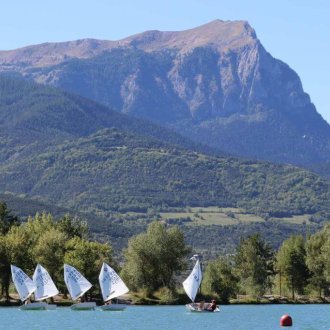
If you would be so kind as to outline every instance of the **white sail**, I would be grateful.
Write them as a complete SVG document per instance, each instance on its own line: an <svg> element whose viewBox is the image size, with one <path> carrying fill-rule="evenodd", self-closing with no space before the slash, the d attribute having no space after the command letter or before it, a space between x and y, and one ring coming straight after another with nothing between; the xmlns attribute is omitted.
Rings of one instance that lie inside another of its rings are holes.
<svg viewBox="0 0 330 330"><path fill-rule="evenodd" d="M13 282L19 294L21 301L25 301L36 289L36 287L34 283L20 268L13 265L11 265L11 270Z"/></svg>
<svg viewBox="0 0 330 330"><path fill-rule="evenodd" d="M197 292L202 280L202 274L201 269L200 262L198 259L192 271L188 277L183 283L183 286L186 293L193 303L197 294Z"/></svg>
<svg viewBox="0 0 330 330"><path fill-rule="evenodd" d="M108 265L105 263L103 263L101 271L99 277L99 281L103 298L104 302L122 295L128 292L129 290L125 284L115 271Z"/></svg>
<svg viewBox="0 0 330 330"><path fill-rule="evenodd" d="M35 296L35 300L43 300L54 296L58 294L59 292L49 274L47 270L39 264L38 264L35 270L33 277L33 282L35 283L36 287Z"/></svg>
<svg viewBox="0 0 330 330"><path fill-rule="evenodd" d="M64 279L67 287L72 299L75 300L79 298L80 297L92 287L92 284L81 274L73 267L69 265L65 264L64 265Z"/></svg>

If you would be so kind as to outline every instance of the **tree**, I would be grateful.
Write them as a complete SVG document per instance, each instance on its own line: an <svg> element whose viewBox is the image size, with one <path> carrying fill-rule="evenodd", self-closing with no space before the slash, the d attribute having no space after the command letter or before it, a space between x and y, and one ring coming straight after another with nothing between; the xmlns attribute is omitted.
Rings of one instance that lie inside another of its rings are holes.
<svg viewBox="0 0 330 330"><path fill-rule="evenodd" d="M112 263L112 250L109 244L104 244L96 242L91 242L76 236L67 242L66 247L66 251L64 257L64 262L74 267L86 277L90 282L94 283L98 283L98 276L103 262Z"/></svg>
<svg viewBox="0 0 330 330"><path fill-rule="evenodd" d="M6 237L2 235L0 235L0 276L1 292L1 296L5 295L7 300L9 299L9 294L8 287L9 289L8 280L8 275L6 274L8 271L8 260L6 252Z"/></svg>
<svg viewBox="0 0 330 330"><path fill-rule="evenodd" d="M26 223L22 225L25 229L27 233L27 237L29 242L29 246L31 245L35 245L38 240L40 236L44 235L47 231L55 227L55 222L51 214L48 214L44 212L42 213L36 213L34 217L29 217L27 222Z"/></svg>
<svg viewBox="0 0 330 330"><path fill-rule="evenodd" d="M7 208L7 204L3 202L0 202L0 234L5 235L6 235L12 226L17 226L19 225L19 221L17 216L12 215L10 210Z"/></svg>
<svg viewBox="0 0 330 330"><path fill-rule="evenodd" d="M258 295L264 294L267 288L270 287L270 276L273 272L273 252L270 246L262 240L259 234L256 234L242 240L236 250L235 263L237 273L240 279L241 288L248 293Z"/></svg>
<svg viewBox="0 0 330 330"><path fill-rule="evenodd" d="M63 232L70 238L72 238L76 236L82 238L86 238L87 236L88 231L88 227L86 222L76 217L72 218L70 215L66 215L58 221L56 226L58 230L62 231Z"/></svg>
<svg viewBox="0 0 330 330"><path fill-rule="evenodd" d="M326 226L323 230L313 235L307 240L306 247L306 263L310 272L310 277L309 281L311 286L319 292L320 298L322 295L322 291L328 286L328 282L326 278L326 265L329 254L325 252L327 242L329 241L330 227Z"/></svg>
<svg viewBox="0 0 330 330"><path fill-rule="evenodd" d="M204 294L211 295L217 295L223 303L229 302L229 298L233 296L237 291L238 279L233 272L233 268L229 262L229 261L223 258L218 258L217 260L211 261L208 263L204 273L202 285L202 290Z"/></svg>
<svg viewBox="0 0 330 330"><path fill-rule="evenodd" d="M3 267L1 277L2 287L7 301L9 298L9 288L11 276L11 272L10 265L13 264L25 269L26 272L33 272L33 264L30 252L29 239L28 234L24 226L18 226L20 227L13 226L9 231L2 241L5 248L3 257L2 261Z"/></svg>
<svg viewBox="0 0 330 330"><path fill-rule="evenodd" d="M64 282L63 279L63 263L65 251L65 246L68 239L67 235L59 230L55 228L49 228L44 234L40 236L35 244L31 247L34 263L39 263L43 265L48 271L53 280L58 283L63 287Z"/></svg>
<svg viewBox="0 0 330 330"><path fill-rule="evenodd" d="M324 230L327 234L327 238L321 251L323 257L324 265L324 271L325 279L329 284L330 280L330 257L329 259L330 251L330 225L327 225ZM329 293L329 287L327 287L327 293Z"/></svg>
<svg viewBox="0 0 330 330"><path fill-rule="evenodd" d="M124 253L125 263L122 273L124 278L132 289L139 289L144 288L150 291L154 291L162 287L166 287L170 289L174 288L174 273L185 269L185 258L189 251L185 244L182 232L176 226L166 230L165 225L159 222L152 222L148 227L147 232L137 235L130 239L128 247Z"/></svg>
<svg viewBox="0 0 330 330"><path fill-rule="evenodd" d="M296 235L290 237L283 242L277 254L276 259L277 260L276 265L277 271L284 280L284 282L292 292L292 299L296 298L295 297L295 292L298 292L299 294L303 293L309 275L308 270L305 259L306 258L305 243L303 237L300 235Z"/></svg>

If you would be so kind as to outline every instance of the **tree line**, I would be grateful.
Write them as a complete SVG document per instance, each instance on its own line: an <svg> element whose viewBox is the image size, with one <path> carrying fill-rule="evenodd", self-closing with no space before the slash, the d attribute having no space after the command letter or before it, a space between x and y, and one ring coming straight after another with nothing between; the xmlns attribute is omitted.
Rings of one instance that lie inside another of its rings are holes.
<svg viewBox="0 0 330 330"><path fill-rule="evenodd" d="M63 264L67 263L74 266L94 284L98 284L98 276L103 262L109 263L119 272L131 291L136 292L143 291L146 296L153 297L157 291L166 296L167 302L173 302L183 294L181 283L192 267L188 262L192 249L187 246L183 233L177 226L170 226L158 221L151 222L146 231L132 237L122 253L123 258L120 263L114 259L111 244L91 241L88 237L88 229L86 223L76 218L65 216L56 221L50 214L41 213L29 218L26 222L22 222L9 211L5 203L0 203L0 275L1 295L9 301L10 295L9 289L11 280L10 264L14 264L25 270L28 274L32 274L37 263L42 264L48 271L62 293L67 293L63 278ZM326 225L323 229L312 235L292 235L284 241L277 251L257 233L241 240L233 254L221 256L216 259L203 262L203 280L201 290L201 296L215 297L224 304L239 294L259 297L268 294L275 294L295 299L297 294L323 297L329 295L330 275L330 225ZM94 296L100 292L94 286Z"/></svg>
<svg viewBox="0 0 330 330"><path fill-rule="evenodd" d="M106 243L93 242L88 239L88 228L84 221L66 215L57 221L50 214L42 213L28 218L27 222L20 222L18 218L12 215L8 209L5 203L0 203L0 275L1 295L7 300L9 300L9 289L11 281L11 274L10 265L14 264L20 267L28 274L32 274L36 265L40 263L46 268L61 292L67 293L65 286L63 275L63 264L67 263L77 268L93 283L97 282L99 272L103 261L112 263L112 250L110 245Z"/></svg>
<svg viewBox="0 0 330 330"><path fill-rule="evenodd" d="M283 242L277 251L273 250L269 244L263 240L261 236L256 234L242 240L236 248L236 252L233 256L222 257L208 263L205 273L203 290L204 294L217 294L222 301L228 302L230 298L238 294L244 294L259 297L266 294L276 294L282 296L288 296L294 300L297 294L320 297L329 296L330 274L330 263L329 259L330 247L330 225L326 225L322 230L305 238L301 235L292 235Z"/></svg>

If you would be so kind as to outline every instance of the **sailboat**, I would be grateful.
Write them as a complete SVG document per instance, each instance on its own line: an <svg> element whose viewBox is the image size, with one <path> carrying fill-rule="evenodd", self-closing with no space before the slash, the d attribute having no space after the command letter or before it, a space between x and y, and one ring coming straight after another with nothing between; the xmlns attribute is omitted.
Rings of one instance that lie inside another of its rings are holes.
<svg viewBox="0 0 330 330"><path fill-rule="evenodd" d="M67 264L64 264L64 279L72 300L76 300L85 294L92 286L92 284L77 270L73 267ZM81 302L73 305L71 307L72 310L93 310L97 307L95 302Z"/></svg>
<svg viewBox="0 0 330 330"><path fill-rule="evenodd" d="M102 295L105 305L101 306L101 310L106 311L122 311L127 307L123 304L106 304L112 299L118 297L128 292L129 290L123 281L115 271L107 263L103 263L100 273L99 277L99 281L101 289Z"/></svg>
<svg viewBox="0 0 330 330"><path fill-rule="evenodd" d="M54 283L47 270L39 264L38 264L33 275L33 281L36 286L36 289L34 293L35 299L36 301L40 301L56 296L59 292ZM45 309L50 310L56 309L56 305L52 304L48 304L45 302L40 302L40 304L44 304Z"/></svg>
<svg viewBox="0 0 330 330"><path fill-rule="evenodd" d="M11 265L11 270L12 278L13 282L22 302L26 303L19 308L22 310L40 310L45 309L43 303L37 302L32 303L28 303L28 298L34 293L36 289L36 285L35 284L27 274L20 268L14 265Z"/></svg>
<svg viewBox="0 0 330 330"><path fill-rule="evenodd" d="M197 260L194 267L192 271L188 277L183 283L183 287L186 293L193 303L187 304L186 303L186 307L189 311L194 312L218 312L220 311L217 305L214 310L207 308L211 305L209 304L204 304L203 302L199 303L195 303L194 301L202 281L202 274L200 261L198 255L196 255L190 259L196 260L197 258Z"/></svg>

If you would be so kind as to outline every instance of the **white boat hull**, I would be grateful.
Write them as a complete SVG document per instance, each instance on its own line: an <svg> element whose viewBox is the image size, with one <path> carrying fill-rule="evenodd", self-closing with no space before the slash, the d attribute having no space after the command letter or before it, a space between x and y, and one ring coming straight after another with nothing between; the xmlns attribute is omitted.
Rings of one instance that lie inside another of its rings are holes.
<svg viewBox="0 0 330 330"><path fill-rule="evenodd" d="M83 310L94 310L96 307L96 303L94 302L82 302L84 303L79 303L75 304L70 307L73 310L78 310L76 311Z"/></svg>
<svg viewBox="0 0 330 330"><path fill-rule="evenodd" d="M103 311L122 311L126 309L126 305L124 304L110 304L108 305L104 305L99 308Z"/></svg>
<svg viewBox="0 0 330 330"><path fill-rule="evenodd" d="M187 310L191 312L204 313L209 313L220 312L220 310L218 306L217 306L215 310L213 310L213 311L207 308L208 304L205 304L207 305L203 307L205 308L200 308L199 304L197 303L190 303L192 304L187 304L185 305Z"/></svg>
<svg viewBox="0 0 330 330"><path fill-rule="evenodd" d="M34 303L30 303L20 306L19 309L22 310L54 310L56 309L56 305L51 305L44 302L32 302Z"/></svg>

